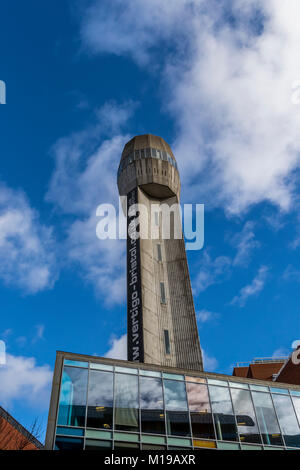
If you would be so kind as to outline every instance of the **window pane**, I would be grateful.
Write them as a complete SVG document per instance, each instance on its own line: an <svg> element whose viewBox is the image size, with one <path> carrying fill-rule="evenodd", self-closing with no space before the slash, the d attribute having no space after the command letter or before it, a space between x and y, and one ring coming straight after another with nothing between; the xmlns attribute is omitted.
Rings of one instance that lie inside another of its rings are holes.
<svg viewBox="0 0 300 470"><path fill-rule="evenodd" d="M59 437L56 439L55 446L55 450L82 450L83 448L83 439L70 438L66 437Z"/></svg>
<svg viewBox="0 0 300 470"><path fill-rule="evenodd" d="M193 383L186 383L188 399L189 407L191 413L191 417L192 431L193 437L201 438L214 439L215 437L213 422L210 406L208 393L207 386Z"/></svg>
<svg viewBox="0 0 300 470"><path fill-rule="evenodd" d="M110 372L102 372L91 369L89 378L88 395L87 427L94 428L112 429L113 423L113 374Z"/></svg>
<svg viewBox="0 0 300 470"><path fill-rule="evenodd" d="M165 419L163 401L163 397L162 380L157 378L140 377L140 406L142 410L141 413L141 422L142 432L148 433L165 434Z"/></svg>
<svg viewBox="0 0 300 470"><path fill-rule="evenodd" d="M114 449L125 449L123 448L130 449L139 449L139 444L124 442L116 442L115 440L114 445Z"/></svg>
<svg viewBox="0 0 300 470"><path fill-rule="evenodd" d="M254 409L251 398L250 392L248 391L236 389L232 389L231 392L233 401L233 405L236 415L237 423L241 441L249 443L261 443L261 439L258 428Z"/></svg>
<svg viewBox="0 0 300 470"><path fill-rule="evenodd" d="M58 422L59 425L85 427L85 420L87 389L88 370L71 367L64 367L62 379L60 398Z"/></svg>
<svg viewBox="0 0 300 470"><path fill-rule="evenodd" d="M162 281L160 284L161 300L161 302L165 304L166 302L165 287L164 283Z"/></svg>
<svg viewBox="0 0 300 470"><path fill-rule="evenodd" d="M85 446L85 450L93 450L98 451L104 448L108 448L111 449L112 447L112 443L109 441L91 440L86 440Z"/></svg>
<svg viewBox="0 0 300 470"><path fill-rule="evenodd" d="M237 429L228 388L215 386L209 386L209 391L210 395L213 414L216 430L218 440L233 441L237 441L238 439Z"/></svg>
<svg viewBox="0 0 300 470"><path fill-rule="evenodd" d="M138 377L133 375L115 374L115 429L127 431L138 431L139 427L138 421Z"/></svg>
<svg viewBox="0 0 300 470"><path fill-rule="evenodd" d="M185 383L183 382L168 380L164 380L165 405L167 410L188 410L186 392L185 387Z"/></svg>
<svg viewBox="0 0 300 470"><path fill-rule="evenodd" d="M169 332L168 330L164 330L165 349L166 354L170 354L170 343Z"/></svg>
<svg viewBox="0 0 300 470"><path fill-rule="evenodd" d="M300 398L293 397L292 399L295 409L299 424L300 422Z"/></svg>
<svg viewBox="0 0 300 470"><path fill-rule="evenodd" d="M158 261L162 261L162 255L161 246L159 243L157 246L157 251Z"/></svg>
<svg viewBox="0 0 300 470"><path fill-rule="evenodd" d="M277 414L282 432L287 446L294 447L300 446L300 437L299 428L297 420L291 401L290 397L286 396L277 395L273 395L273 398Z"/></svg>
<svg viewBox="0 0 300 470"><path fill-rule="evenodd" d="M72 436L83 437L84 435L84 429L75 428L67 427L57 427L56 432L57 435L63 435Z"/></svg>
<svg viewBox="0 0 300 470"><path fill-rule="evenodd" d="M270 445L283 445L282 436L281 438L280 429L277 420L272 401L270 395L266 393L252 392L253 399L259 425L263 440L264 443Z"/></svg>
<svg viewBox="0 0 300 470"><path fill-rule="evenodd" d="M167 433L168 435L179 436L190 436L190 430L189 417L188 412L172 411L167 411L167 416L166 414L167 422Z"/></svg>

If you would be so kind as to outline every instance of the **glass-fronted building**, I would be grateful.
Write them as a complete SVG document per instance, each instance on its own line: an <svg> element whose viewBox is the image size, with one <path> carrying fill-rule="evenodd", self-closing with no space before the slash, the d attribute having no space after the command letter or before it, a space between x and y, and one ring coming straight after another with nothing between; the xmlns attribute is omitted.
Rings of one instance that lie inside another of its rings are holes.
<svg viewBox="0 0 300 470"><path fill-rule="evenodd" d="M93 450L110 449L175 450L180 449L190 450L213 449L240 450L271 450L300 449L300 386L296 386L255 380L202 372L193 372L170 368L162 368L145 364L58 352L55 367L46 440L46 449L66 450L85 449Z"/></svg>

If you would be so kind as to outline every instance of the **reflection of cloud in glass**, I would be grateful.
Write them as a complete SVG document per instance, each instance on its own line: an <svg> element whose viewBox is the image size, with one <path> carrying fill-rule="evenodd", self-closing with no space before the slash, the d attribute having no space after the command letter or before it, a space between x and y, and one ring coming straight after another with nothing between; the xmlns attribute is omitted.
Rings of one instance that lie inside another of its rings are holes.
<svg viewBox="0 0 300 470"><path fill-rule="evenodd" d="M0 365L2 365L6 364L6 349L4 341L0 341Z"/></svg>
<svg viewBox="0 0 300 470"><path fill-rule="evenodd" d="M178 382L170 380L164 380L165 400L167 410L187 410L187 400L186 395L185 386L184 382Z"/></svg>
<svg viewBox="0 0 300 470"><path fill-rule="evenodd" d="M113 374L110 372L106 372L90 371L89 383L88 394L88 402L89 406L100 406L113 407Z"/></svg>
<svg viewBox="0 0 300 470"><path fill-rule="evenodd" d="M210 412L210 407L207 386L191 383L186 383L187 389L188 400L190 411L201 412Z"/></svg>
<svg viewBox="0 0 300 470"><path fill-rule="evenodd" d="M141 377L140 380L140 405L142 409L147 409L156 410L163 409L163 398L162 383L161 379Z"/></svg>

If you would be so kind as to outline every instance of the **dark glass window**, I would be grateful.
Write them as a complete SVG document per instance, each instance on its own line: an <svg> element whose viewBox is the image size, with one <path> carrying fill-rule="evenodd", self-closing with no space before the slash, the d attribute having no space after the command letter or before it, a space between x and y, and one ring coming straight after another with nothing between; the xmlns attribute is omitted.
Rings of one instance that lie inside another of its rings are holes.
<svg viewBox="0 0 300 470"><path fill-rule="evenodd" d="M135 158L136 160L140 158L140 151L139 150L135 150Z"/></svg>
<svg viewBox="0 0 300 470"><path fill-rule="evenodd" d="M169 332L168 330L164 330L165 349L166 354L170 354L170 343Z"/></svg>
<svg viewBox="0 0 300 470"><path fill-rule="evenodd" d="M165 286L163 282L161 282L160 285L161 298L161 302L165 304L166 302Z"/></svg>
<svg viewBox="0 0 300 470"><path fill-rule="evenodd" d="M137 444L126 442L117 442L115 441L114 445L114 449L133 449L139 449L139 444Z"/></svg>
<svg viewBox="0 0 300 470"><path fill-rule="evenodd" d="M58 425L85 427L85 422L86 403L87 395L87 390L88 370L65 366L63 372L60 396L58 420Z"/></svg>
<svg viewBox="0 0 300 470"><path fill-rule="evenodd" d="M122 374L115 374L115 430L132 431L139 431L138 403L138 377Z"/></svg>
<svg viewBox="0 0 300 470"><path fill-rule="evenodd" d="M167 433L168 435L177 436L190 436L190 430L189 417L188 412L176 411L167 411L166 415L167 427Z"/></svg>
<svg viewBox="0 0 300 470"><path fill-rule="evenodd" d="M251 398L250 392L246 390L238 389L231 389L232 399L237 421L237 424L241 442L250 443L261 443L261 439L257 424L255 413Z"/></svg>
<svg viewBox="0 0 300 470"><path fill-rule="evenodd" d="M55 443L55 450L64 450L62 451L69 450L82 450L83 448L83 439L64 437L57 437Z"/></svg>
<svg viewBox="0 0 300 470"><path fill-rule="evenodd" d="M113 374L110 372L91 370L89 378L88 395L87 427L94 428L112 429L113 425Z"/></svg>
<svg viewBox="0 0 300 470"><path fill-rule="evenodd" d="M145 150L143 149L140 150L141 154L141 158L143 158L141 159L146 158Z"/></svg>
<svg viewBox="0 0 300 470"><path fill-rule="evenodd" d="M157 154L156 149L152 148L151 151L152 156L153 158L157 158Z"/></svg>
<svg viewBox="0 0 300 470"><path fill-rule="evenodd" d="M232 406L229 391L227 387L209 386L209 394L210 394L212 410L215 423L215 426L218 440L234 441L238 441L238 436L236 424Z"/></svg>
<svg viewBox="0 0 300 470"><path fill-rule="evenodd" d="M280 432L280 430L274 409L271 397L268 393L252 392L253 400L260 430L264 443L268 445L274 445L283 446L283 441Z"/></svg>
<svg viewBox="0 0 300 470"><path fill-rule="evenodd" d="M108 448L110 449L112 448L112 444L111 441L107 441L95 440L87 439L85 445L85 450L93 450L98 451L102 449Z"/></svg>
<svg viewBox="0 0 300 470"><path fill-rule="evenodd" d="M146 158L150 158L151 156L151 149L150 148L146 148Z"/></svg>
<svg viewBox="0 0 300 470"><path fill-rule="evenodd" d="M194 437L199 438L215 439L215 435L214 431L213 420L210 406L208 393L207 386L199 384L193 383L187 383L186 386L189 406L191 417L192 433Z"/></svg>
<svg viewBox="0 0 300 470"><path fill-rule="evenodd" d="M158 261L162 261L162 253L161 246L159 243L157 246L157 251Z"/></svg>
<svg viewBox="0 0 300 470"><path fill-rule="evenodd" d="M291 400L289 396L277 395L273 394L273 398L276 411L285 442L288 447L300 447L300 432L298 423Z"/></svg>
<svg viewBox="0 0 300 470"><path fill-rule="evenodd" d="M140 396L141 418L142 433L150 433L165 434L165 419L163 401L163 397L162 380L158 378L140 377Z"/></svg>

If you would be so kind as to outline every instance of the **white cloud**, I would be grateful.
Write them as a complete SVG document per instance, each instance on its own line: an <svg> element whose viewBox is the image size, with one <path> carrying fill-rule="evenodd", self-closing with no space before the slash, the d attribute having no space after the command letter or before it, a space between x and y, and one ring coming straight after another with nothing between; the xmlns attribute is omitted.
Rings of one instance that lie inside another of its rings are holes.
<svg viewBox="0 0 300 470"><path fill-rule="evenodd" d="M41 325L43 324L39 325L36 325L35 328L35 333L32 340L32 343L35 343L39 341L44 339L45 325Z"/></svg>
<svg viewBox="0 0 300 470"><path fill-rule="evenodd" d="M219 316L216 313L203 309L198 312L197 312L196 316L199 323L201 324L209 322L217 318Z"/></svg>
<svg viewBox="0 0 300 470"><path fill-rule="evenodd" d="M268 271L268 267L264 266L261 266L257 274L250 284L246 286L241 289L239 295L238 295L232 299L231 304L236 304L240 306L244 306L249 297L256 295L263 290L265 284L267 279Z"/></svg>
<svg viewBox="0 0 300 470"><path fill-rule="evenodd" d="M208 372L212 372L216 370L218 366L218 362L217 359L211 356L209 356L202 348L202 353L204 366L204 370Z"/></svg>
<svg viewBox="0 0 300 470"><path fill-rule="evenodd" d="M154 63L162 69L155 75L160 77L164 86L163 107L169 110L175 121L177 137L173 148L178 159L184 186L190 197L205 199L225 208L227 212L236 214L245 211L253 204L267 200L282 210L289 210L292 206L296 184L295 171L300 167L300 108L292 103L292 83L300 77L300 57L298 53L300 34L298 23L300 4L298 0L290 0L288 7L280 0L234 0L230 2L178 0L172 2L127 0L117 0L112 8L111 2L96 0L82 16L81 32L84 46L94 53L110 53L129 56L142 65ZM236 19L230 22L229 17Z"/></svg>
<svg viewBox="0 0 300 470"><path fill-rule="evenodd" d="M5 184L0 184L0 277L5 284L17 286L27 293L33 294L42 290L52 287L57 277L56 266L56 261L52 229L41 224L35 210L31 208L29 203L23 192L10 189Z"/></svg>
<svg viewBox="0 0 300 470"><path fill-rule="evenodd" d="M260 246L259 242L255 239L255 235L253 230L254 228L254 222L248 221L244 226L241 232L235 235L232 239L233 244L237 247L237 252L233 261L233 266L242 266L247 265L250 259L251 254L254 249Z"/></svg>
<svg viewBox="0 0 300 470"><path fill-rule="evenodd" d="M17 401L22 402L24 406L26 403L32 407L46 408L49 404L51 380L52 380L52 371L48 365L41 366L37 366L34 358L15 356L8 354L6 356L6 365L0 367L0 402L3 407L11 407Z"/></svg>
<svg viewBox="0 0 300 470"><path fill-rule="evenodd" d="M206 290L210 286L217 283L221 282L229 276L232 262L230 258L226 256L220 256L213 259L211 257L207 251L202 253L201 266L198 275L196 275L193 281L193 285L196 295L200 292Z"/></svg>
<svg viewBox="0 0 300 470"><path fill-rule="evenodd" d="M105 357L115 359L127 360L127 333L119 338L113 337L110 342L111 346L109 350L105 355Z"/></svg>
<svg viewBox="0 0 300 470"><path fill-rule="evenodd" d="M121 128L126 125L137 104L130 102L118 106L114 103L109 102L96 112L96 124L82 131L61 139L56 144L53 149L55 161L55 170L53 174L46 200L53 202L59 210L71 216L66 221L66 237L64 248L67 263L74 263L80 267L83 278L94 285L96 293L100 294L108 304L121 303L125 297L125 287L126 247L124 241L116 240L99 240L96 235L96 228L99 221L96 216L96 210L99 204L106 203L113 204L118 214L118 204L117 171L124 144L129 140L130 136L121 132ZM106 137L108 131L115 135Z"/></svg>

